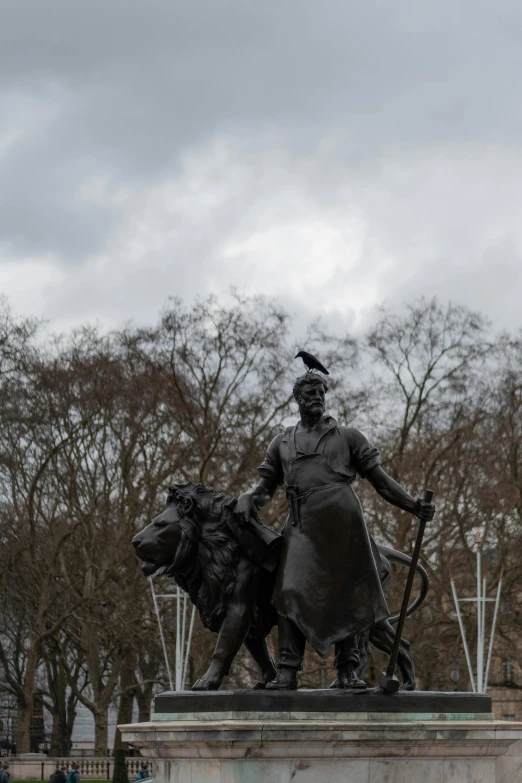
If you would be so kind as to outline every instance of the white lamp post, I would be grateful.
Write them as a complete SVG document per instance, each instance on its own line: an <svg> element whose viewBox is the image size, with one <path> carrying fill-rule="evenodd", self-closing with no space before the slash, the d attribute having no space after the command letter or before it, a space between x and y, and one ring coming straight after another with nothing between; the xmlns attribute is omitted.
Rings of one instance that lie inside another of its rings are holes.
<svg viewBox="0 0 522 783"><path fill-rule="evenodd" d="M450 574L450 580L454 602L465 654L468 671L473 692L487 693L489 674L494 643L502 585L502 570L500 575L495 598L487 598L487 580L482 568L482 553L483 537L481 533L477 533L475 537L477 568L476 582L477 586L477 593L475 597L458 599L454 578ZM476 602L477 608L477 634L476 673L474 677L473 669L460 607L462 602ZM486 605L489 601L495 604L486 663L484 662L486 618Z"/></svg>
<svg viewBox="0 0 522 783"><path fill-rule="evenodd" d="M187 605L189 600L188 595L176 585L176 593L156 594L154 589L153 578L149 577L154 607L157 619L169 684L171 691L185 691L186 678L195 618L195 607L193 604L187 635L186 631ZM176 598L176 652L175 675L175 689L173 682L158 604L158 599L171 599Z"/></svg>

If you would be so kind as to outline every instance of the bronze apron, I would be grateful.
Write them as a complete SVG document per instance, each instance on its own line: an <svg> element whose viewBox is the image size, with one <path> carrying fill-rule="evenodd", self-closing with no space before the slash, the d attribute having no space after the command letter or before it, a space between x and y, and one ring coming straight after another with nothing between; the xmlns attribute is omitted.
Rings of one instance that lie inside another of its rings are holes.
<svg viewBox="0 0 522 783"><path fill-rule="evenodd" d="M324 454L318 450L325 437L320 438L313 453L297 455L294 430L293 458L286 478L290 512L283 534L285 543L272 601L279 614L294 621L310 643L320 655L326 656L332 644L354 634L358 634L389 615L378 574L369 535L358 498L346 479L331 468Z"/></svg>

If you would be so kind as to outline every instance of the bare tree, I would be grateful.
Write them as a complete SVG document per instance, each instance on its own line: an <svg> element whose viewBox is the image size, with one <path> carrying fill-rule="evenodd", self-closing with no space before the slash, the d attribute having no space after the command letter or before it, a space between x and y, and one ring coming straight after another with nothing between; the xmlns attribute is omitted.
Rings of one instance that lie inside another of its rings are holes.
<svg viewBox="0 0 522 783"><path fill-rule="evenodd" d="M447 583L451 569L471 591L474 532L486 529L491 577L505 567L505 596L518 595L522 578L520 543L522 423L520 340L492 334L486 319L459 306L419 300L401 313L385 310L359 346L347 336L336 340L316 322L297 346L285 311L265 299L236 296L226 306L209 297L190 306L171 299L154 327L131 326L106 334L88 327L46 342L38 338L38 323L14 318L5 305L0 313L0 557L4 567L0 571L0 688L16 696L18 707L18 750L29 750L29 726L35 698L40 699L53 717L52 744L54 752L67 752L78 701L92 711L96 753L106 753L108 708L117 702L120 721L128 721L136 701L141 719L149 717L152 694L167 682L149 590L130 546L131 537L162 508L171 481L201 481L235 497L253 482L269 441L296 416L290 388L302 368L293 358L298 347L314 351L331 370L329 408L341 421L363 428L380 447L385 468L415 494L429 486L436 491L437 514L426 535L423 556L434 584L428 602L406 629L420 663L420 682L426 687L451 687L447 661L461 661L462 653ZM361 481L357 488L375 537L410 552L416 528L410 517L386 505ZM506 602L499 624L499 653L522 663L511 629L520 620L517 601ZM204 671L214 640L197 620L188 672L194 680ZM328 685L332 664L308 653L303 681L311 685ZM231 686L244 685L256 675L247 657L240 656L228 679ZM287 510L282 492L264 513L266 521L281 527ZM168 605L163 610L169 655L174 659L175 617ZM398 570L389 591L390 606L398 608L403 582Z"/></svg>

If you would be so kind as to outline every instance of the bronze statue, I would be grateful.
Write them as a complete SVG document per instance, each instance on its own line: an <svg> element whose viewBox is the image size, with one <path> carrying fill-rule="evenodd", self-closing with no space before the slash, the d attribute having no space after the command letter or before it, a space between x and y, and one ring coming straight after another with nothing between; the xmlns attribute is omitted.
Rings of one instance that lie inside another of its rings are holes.
<svg viewBox="0 0 522 783"><path fill-rule="evenodd" d="M254 683L253 688L262 688L276 676L276 669L266 643L266 636L277 621L277 613L270 601L284 539L259 521L255 508L248 525L239 527L232 513L237 501L199 483L173 484L169 491L165 510L133 539L145 575L162 574L174 579L188 594L198 610L204 626L218 633L214 654L208 670L193 686L194 690L217 690L243 642L261 670L260 680ZM358 638L360 658L359 670L362 675L370 656L370 644L389 654L394 640L394 628L389 623L374 626ZM390 576L389 562L408 567L412 558L378 543L379 575L384 587ZM401 673L404 689L415 690L415 670L408 642L403 640L399 649L398 667ZM429 584L425 570L419 565L416 570L421 579L421 591L409 609L409 614L420 605L426 596Z"/></svg>
<svg viewBox="0 0 522 783"><path fill-rule="evenodd" d="M360 664L359 635L377 627L381 639L389 639L394 633L387 619L389 615L378 572L380 558L376 545L368 533L359 501L351 486L357 475L367 479L384 499L396 506L426 520L433 519L434 505L412 497L381 468L378 452L358 430L340 425L325 413L326 380L313 372L308 372L296 380L293 392L301 413L299 422L278 435L269 446L265 459L259 470L261 477L257 485L238 499L235 515L239 525L247 526L255 506L262 506L272 498L278 486L285 485L290 507L290 515L284 531L285 544L272 598L272 602L279 615L279 659L276 676L266 687L270 689L296 689L307 640L321 656L326 656L332 643L336 646L337 687L361 689L367 686L358 673Z"/></svg>
<svg viewBox="0 0 522 783"><path fill-rule="evenodd" d="M324 657L335 644L337 676L332 688L366 689L362 676L372 644L384 652L396 654L404 689L415 689L414 665L408 642L395 635L382 589L390 573L388 560L408 565L411 558L374 542L367 530L360 504L351 486L357 475L367 479L385 500L427 521L433 518L434 504L413 498L380 467L379 453L357 429L341 426L325 413L326 380L312 370L329 373L315 357L303 351L298 354L311 370L296 380L293 392L299 407L300 421L275 437L259 470L261 477L257 485L237 500L197 483L175 484L170 488L166 509L132 540L146 575L161 572L176 579L198 609L204 626L219 633L209 671L192 686L196 690L216 690L243 642L261 669L261 678L254 687L278 690L297 689L297 673L301 669L306 640ZM291 509L282 537L262 523L256 509L268 502L283 483ZM277 621L279 633L279 662L276 670L265 637ZM415 567L423 582L420 595L406 613L410 613L424 599L428 586L427 572L416 563L410 568L409 585ZM401 630L408 603L406 595L399 624ZM398 679L390 677L391 686L398 688Z"/></svg>
<svg viewBox="0 0 522 783"><path fill-rule="evenodd" d="M204 626L219 633L208 672L193 685L193 690L217 690L243 642L261 670L261 680L253 687L262 687L276 675L275 666L266 642L266 636L277 620L277 613L270 601L283 538L261 523L254 507L247 526L239 529L233 514L236 500L200 484L188 483L171 485L165 510L132 540L138 555L142 560L142 570L147 575L160 572L173 578L188 595L198 610Z"/></svg>

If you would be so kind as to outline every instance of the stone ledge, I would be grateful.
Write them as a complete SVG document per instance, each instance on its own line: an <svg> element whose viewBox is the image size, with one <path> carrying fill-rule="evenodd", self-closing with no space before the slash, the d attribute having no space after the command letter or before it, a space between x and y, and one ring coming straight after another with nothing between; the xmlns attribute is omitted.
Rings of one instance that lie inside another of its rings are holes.
<svg viewBox="0 0 522 783"><path fill-rule="evenodd" d="M396 721L422 723L428 722L493 721L494 717L493 713L428 713L416 712L412 713L360 712L307 712L225 711L221 712L173 713L152 713L151 718L151 723L178 722L189 723L193 722L238 721L298 721L331 722L336 721L356 723Z"/></svg>
<svg viewBox="0 0 522 783"><path fill-rule="evenodd" d="M470 758L485 757L496 758L504 754L513 743L522 739L522 724L494 721L432 721L414 723L397 719L392 722L358 723L354 721L247 721L233 720L207 721L199 723L178 721L137 724L121 726L123 740L145 750L150 758L177 759L262 759L375 758Z"/></svg>

